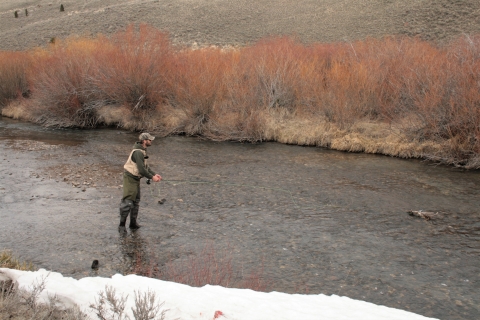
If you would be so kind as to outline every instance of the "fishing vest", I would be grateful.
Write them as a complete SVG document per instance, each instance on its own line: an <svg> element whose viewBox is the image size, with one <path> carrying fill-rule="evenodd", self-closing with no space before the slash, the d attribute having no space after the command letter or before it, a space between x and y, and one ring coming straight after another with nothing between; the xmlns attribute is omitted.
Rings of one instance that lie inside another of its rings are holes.
<svg viewBox="0 0 480 320"><path fill-rule="evenodd" d="M133 152L137 151L141 151L143 154L145 158L146 156L146 151L141 149L134 149L130 154L127 161L124 166L124 169L133 175L138 177L140 178L144 177L139 173L138 168L136 163L132 161L132 158ZM144 159L145 168L148 168L147 161L148 160Z"/></svg>

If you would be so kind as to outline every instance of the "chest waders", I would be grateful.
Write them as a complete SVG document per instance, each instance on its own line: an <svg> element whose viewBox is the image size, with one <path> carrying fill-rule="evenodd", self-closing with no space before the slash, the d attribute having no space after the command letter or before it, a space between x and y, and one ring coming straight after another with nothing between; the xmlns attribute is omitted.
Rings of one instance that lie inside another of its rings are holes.
<svg viewBox="0 0 480 320"><path fill-rule="evenodd" d="M140 196L141 198L140 189L140 180L137 180L124 172L123 179L123 185L124 193L122 201L120 203L120 227L125 227L126 221L128 216L130 215L130 221L129 228L133 229L137 229L141 226L137 222L137 218L139 210Z"/></svg>
<svg viewBox="0 0 480 320"><path fill-rule="evenodd" d="M127 218L130 214L130 220L129 229L137 229L141 227L137 222L138 212L139 212L140 194L140 182L141 176L139 173L135 163L132 160L133 152L137 151L141 151L145 158L146 152L142 150L138 149L134 149L130 154L126 163L124 166L125 171L123 175L123 195L122 199L120 203L120 222L119 227L124 228L126 223ZM135 178L131 175L134 175L138 178Z"/></svg>

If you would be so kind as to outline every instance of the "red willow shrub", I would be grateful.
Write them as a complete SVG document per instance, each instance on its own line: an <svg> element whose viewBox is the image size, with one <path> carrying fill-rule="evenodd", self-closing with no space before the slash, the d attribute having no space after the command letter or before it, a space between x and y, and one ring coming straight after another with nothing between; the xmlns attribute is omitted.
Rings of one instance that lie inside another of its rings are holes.
<svg viewBox="0 0 480 320"><path fill-rule="evenodd" d="M142 24L137 31L132 25L125 32L119 33L110 39L100 37L96 39L70 39L65 42L51 46L46 50L40 50L33 54L35 65L29 74L38 108L38 121L47 125L89 127L95 126L98 120L96 109L106 105L126 106L135 115L145 118L145 113L153 113L158 105L165 103L168 91L164 75L171 48L167 35Z"/></svg>
<svg viewBox="0 0 480 320"><path fill-rule="evenodd" d="M380 46L378 52L385 57L383 65L385 69L384 78L382 85L381 103L386 117L396 121L409 115L413 118L407 129L413 133L427 134L430 118L434 119L436 115L427 116L440 104L446 89L445 85L448 80L447 67L449 63L446 54L445 50L435 47L428 43L415 39L390 39ZM419 139L425 138L419 135Z"/></svg>
<svg viewBox="0 0 480 320"><path fill-rule="evenodd" d="M450 145L447 154L428 156L453 164L464 165L472 155L478 155L480 148L480 37L464 37L444 48L440 48L417 39L402 38L398 39L386 39L375 46L376 54L381 54L383 73L377 78L383 78L378 91L379 101L382 107L382 114L384 118L398 124L403 123L401 127L405 133L420 141L428 140L440 143L448 141Z"/></svg>
<svg viewBox="0 0 480 320"><path fill-rule="evenodd" d="M448 76L446 83L446 92L441 109L443 113L438 122L436 131L442 138L453 139L455 143L453 147L455 153L453 155L454 161L460 164L464 164L472 155L476 155L480 163L480 68L480 35L472 38L466 36L451 44L447 49L447 58L451 63L447 65L446 72Z"/></svg>
<svg viewBox="0 0 480 320"><path fill-rule="evenodd" d="M23 97L28 97L29 93L29 90L26 73L31 65L30 57L28 54L20 52L0 52L0 109L11 101Z"/></svg>
<svg viewBox="0 0 480 320"><path fill-rule="evenodd" d="M258 291L268 291L272 285L271 281L265 278L263 264L259 267L250 270L250 272L245 273L242 267L235 262L233 258L233 248L229 246L223 249L219 249L214 246L212 242L208 242L197 252L184 259L169 260L162 267L153 261L156 259L152 253L150 259L146 259L141 251L134 252L134 260L131 272L135 274L188 285L196 287L200 287L206 285L217 285L227 287L250 289Z"/></svg>
<svg viewBox="0 0 480 320"><path fill-rule="evenodd" d="M118 33L109 40L104 42L102 49L94 52L94 59L96 63L96 69L92 82L97 89L105 104L113 104L124 105L134 112L150 111L155 110L158 105L165 103L167 98L170 94L166 74L172 61L171 46L167 35L147 25L140 25L137 31L134 26L129 26L125 32Z"/></svg>
<svg viewBox="0 0 480 320"><path fill-rule="evenodd" d="M262 118L265 108L258 103L255 93L257 83L255 79L249 75L249 66L244 59L242 59L243 54L240 48L226 52L227 66L223 72L222 79L221 95L217 95L218 100L215 111L210 116L211 121L208 127L208 131L205 135L213 139L235 140L242 141L259 141L263 140L263 136L265 119Z"/></svg>
<svg viewBox="0 0 480 320"><path fill-rule="evenodd" d="M282 107L293 111L297 104L298 94L297 90L298 84L301 80L299 77L300 66L305 59L305 49L303 46L291 39L285 37L264 40L259 42L253 46L242 51L244 63L244 67L254 82L250 84L257 105L268 108L277 108Z"/></svg>
<svg viewBox="0 0 480 320"><path fill-rule="evenodd" d="M327 120L336 123L342 128L347 127L364 118L376 118L379 114L377 107L378 104L375 98L376 80L376 75L370 67L370 61L360 61L354 50L351 54L346 46L330 62L328 67L323 70L323 86L319 88L320 94L318 98L319 108L323 110L323 114Z"/></svg>
<svg viewBox="0 0 480 320"><path fill-rule="evenodd" d="M94 99L91 95L94 91L91 82L92 76L95 69L95 64L91 57L101 40L91 40L81 39L79 40L71 40L61 45L52 45L46 50L39 50L32 53L33 64L27 75L32 87L32 94L35 104L32 112L37 121L49 126L72 127L70 126L83 127L88 126L93 127L97 123L94 111Z"/></svg>
<svg viewBox="0 0 480 320"><path fill-rule="evenodd" d="M168 103L175 108L182 110L186 116L186 120L184 124L184 132L190 135L203 135L208 131L208 127L214 120L214 116L224 99L224 74L230 66L228 53L223 53L219 48L205 48L197 50L182 50L176 53L172 62L167 68L170 93Z"/></svg>
<svg viewBox="0 0 480 320"><path fill-rule="evenodd" d="M480 52L480 37L464 37L443 48L416 38L391 37L346 43L318 44L306 45L287 37L269 38L247 47L233 49L207 48L193 50L172 46L167 35L146 25L136 27L132 26L110 38L84 39L73 39L22 55L2 53L0 57L0 77L5 78L0 97L3 104L31 88L37 119L47 125L72 126L95 126L98 120L97 108L106 105L120 106L138 120L138 130L153 125L147 122L154 115L174 114L175 132L183 132L190 135L202 135L212 139L258 141L265 140L265 129L272 111L279 110L292 117L332 122L342 131L361 121L386 121L398 128L412 141L432 141L446 150L429 157L463 166L472 158L479 158ZM28 70L22 69L22 65L29 65Z"/></svg>
<svg viewBox="0 0 480 320"><path fill-rule="evenodd" d="M163 267L159 278L185 284L192 286L199 287L203 286L207 284L214 285L220 285L226 287L232 287L237 277L236 271L233 263L232 248L227 248L221 251L214 247L212 243L207 243L202 250L194 254L183 260L176 260L167 262Z"/></svg>
<svg viewBox="0 0 480 320"><path fill-rule="evenodd" d="M320 71L329 57L327 53L323 56L312 54L313 50L287 37L265 39L252 46L225 51L220 49L217 53L225 59L223 74L218 76L223 80L215 97L215 110L210 117L211 121L208 131L204 135L233 140L259 141L264 140L264 128L268 115L268 110L282 109L297 116L308 111L308 116L318 109L318 100L316 85L316 81L322 78ZM213 87L209 86L206 91Z"/></svg>

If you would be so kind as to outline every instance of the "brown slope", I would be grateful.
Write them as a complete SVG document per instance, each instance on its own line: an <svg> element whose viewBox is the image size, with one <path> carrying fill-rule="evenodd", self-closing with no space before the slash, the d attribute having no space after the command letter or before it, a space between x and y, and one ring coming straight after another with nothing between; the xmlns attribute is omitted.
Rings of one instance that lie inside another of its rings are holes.
<svg viewBox="0 0 480 320"><path fill-rule="evenodd" d="M144 22L169 32L174 40L185 43L242 45L270 35L294 34L304 41L313 42L351 41L368 37L379 37L396 34L417 35L430 40L445 41L464 33L469 34L480 33L480 1L472 0L325 0L237 0L233 1L217 0L79 0L48 0L33 1L1 0L0 5L0 50L22 50L36 46L45 45L52 38L64 38L70 35L110 34L123 29L130 23ZM65 12L59 12L60 4L64 4ZM19 18L14 18L14 10L18 10ZM25 17L25 8L30 13Z"/></svg>

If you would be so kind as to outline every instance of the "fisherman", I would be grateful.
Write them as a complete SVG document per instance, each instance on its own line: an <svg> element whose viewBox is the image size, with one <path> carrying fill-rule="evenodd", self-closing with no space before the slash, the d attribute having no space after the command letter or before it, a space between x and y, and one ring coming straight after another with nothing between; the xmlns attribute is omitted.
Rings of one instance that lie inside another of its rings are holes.
<svg viewBox="0 0 480 320"><path fill-rule="evenodd" d="M128 216L130 213L130 221L129 228L134 230L141 227L137 222L137 218L139 209L140 195L140 181L142 177L158 182L162 179L160 175L155 173L148 167L147 162L148 157L147 152L147 147L151 146L151 142L156 138L148 133L141 133L139 137L139 141L136 142L124 166L123 181L123 197L120 206L120 221L119 228L125 228L125 224Z"/></svg>

